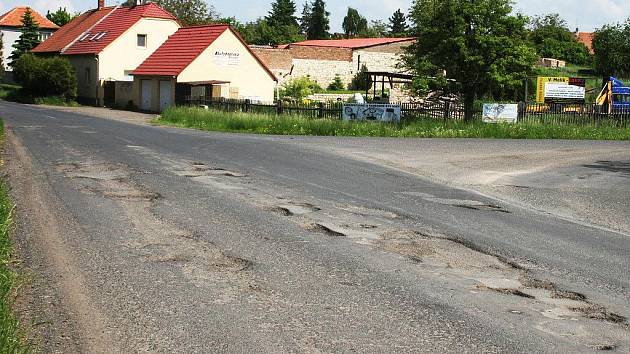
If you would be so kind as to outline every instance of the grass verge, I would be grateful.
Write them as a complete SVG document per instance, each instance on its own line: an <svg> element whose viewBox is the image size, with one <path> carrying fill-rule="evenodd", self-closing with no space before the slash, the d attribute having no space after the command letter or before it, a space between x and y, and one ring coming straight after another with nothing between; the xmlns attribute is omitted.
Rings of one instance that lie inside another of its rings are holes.
<svg viewBox="0 0 630 354"><path fill-rule="evenodd" d="M525 124L487 124L479 122L468 123L460 121L452 121L446 122L429 119L417 120L396 125L367 122L347 122L329 119L313 119L296 116L280 116L226 112L187 107L170 107L153 123L211 131L234 132L242 132L260 134L288 135L389 137L452 138L490 138L513 139L556 139L621 140L630 140L630 128L619 128L607 125L592 126Z"/></svg>
<svg viewBox="0 0 630 354"><path fill-rule="evenodd" d="M74 101L69 101L64 98L55 96L35 97L26 94L22 91L20 86L7 84L0 84L0 98L9 101L28 104L49 105L58 106L76 107L80 105Z"/></svg>
<svg viewBox="0 0 630 354"><path fill-rule="evenodd" d="M10 235L12 228L12 216L14 205L10 199L9 194L9 188L4 180L0 180L0 353L27 353L27 348L23 340L20 335L19 325L12 308L16 285L17 281L16 274L11 267L12 257L12 245ZM3 123L0 119L0 144L4 143L4 128Z"/></svg>

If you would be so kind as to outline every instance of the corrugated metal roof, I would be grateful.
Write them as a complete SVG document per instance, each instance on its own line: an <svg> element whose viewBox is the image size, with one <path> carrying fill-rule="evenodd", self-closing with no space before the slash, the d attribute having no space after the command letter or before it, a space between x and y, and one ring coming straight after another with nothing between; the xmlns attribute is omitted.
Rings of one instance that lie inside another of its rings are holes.
<svg viewBox="0 0 630 354"><path fill-rule="evenodd" d="M0 16L0 27L22 27L22 18L27 10L29 8L35 21L41 29L58 29L59 27L54 23L31 8L23 6L19 6L12 9Z"/></svg>
<svg viewBox="0 0 630 354"><path fill-rule="evenodd" d="M222 34L227 30L232 31L241 42L245 48L249 51L272 78L276 80L275 76L261 60L253 53L249 47L236 31L226 24L217 24L213 25L206 25L181 28L171 36L131 74L136 75L177 76L189 65L209 46Z"/></svg>
<svg viewBox="0 0 630 354"><path fill-rule="evenodd" d="M59 29L53 35L33 49L33 52L44 53L60 53L65 48L71 44L80 36L101 20L115 9L115 7L108 7L89 11L88 11L75 18L70 22Z"/></svg>
<svg viewBox="0 0 630 354"><path fill-rule="evenodd" d="M357 49L371 47L381 45L403 42L415 40L415 38L408 37L406 38L357 38L333 40L309 40L290 44L290 46L306 46L329 47L342 48Z"/></svg>

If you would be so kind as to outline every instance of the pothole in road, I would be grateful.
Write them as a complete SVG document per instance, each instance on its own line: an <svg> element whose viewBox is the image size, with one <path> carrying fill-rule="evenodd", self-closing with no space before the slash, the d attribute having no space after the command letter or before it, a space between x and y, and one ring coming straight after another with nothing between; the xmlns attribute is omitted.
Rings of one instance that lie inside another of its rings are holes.
<svg viewBox="0 0 630 354"><path fill-rule="evenodd" d="M329 226L319 223L313 223L305 226L306 229L310 231L324 234L328 236L339 237L343 237L347 235L345 233L332 229L334 228L333 226Z"/></svg>
<svg viewBox="0 0 630 354"><path fill-rule="evenodd" d="M269 210L276 213L280 214L284 216L298 216L307 214L319 211L322 209L320 208L308 203L289 202L286 203L270 207Z"/></svg>
<svg viewBox="0 0 630 354"><path fill-rule="evenodd" d="M467 209L473 210L484 211L489 211L505 213L512 213L499 205L489 203L481 201L464 199L446 198L440 198L435 196L431 194L418 192L402 192L401 194L420 198L427 201L444 205Z"/></svg>

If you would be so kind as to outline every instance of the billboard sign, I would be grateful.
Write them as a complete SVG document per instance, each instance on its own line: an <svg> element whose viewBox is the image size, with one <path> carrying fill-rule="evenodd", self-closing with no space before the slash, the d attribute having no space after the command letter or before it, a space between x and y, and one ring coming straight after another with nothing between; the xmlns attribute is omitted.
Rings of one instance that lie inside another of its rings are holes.
<svg viewBox="0 0 630 354"><path fill-rule="evenodd" d="M537 88L537 103L583 103L585 99L585 88L586 84L585 79L578 78L558 77L538 77Z"/></svg>
<svg viewBox="0 0 630 354"><path fill-rule="evenodd" d="M344 104L343 106L342 117L344 121L368 121L391 122L399 123L401 119L401 108L399 105L381 104Z"/></svg>
<svg viewBox="0 0 630 354"><path fill-rule="evenodd" d="M483 104L483 122L488 123L516 123L518 120L518 104Z"/></svg>

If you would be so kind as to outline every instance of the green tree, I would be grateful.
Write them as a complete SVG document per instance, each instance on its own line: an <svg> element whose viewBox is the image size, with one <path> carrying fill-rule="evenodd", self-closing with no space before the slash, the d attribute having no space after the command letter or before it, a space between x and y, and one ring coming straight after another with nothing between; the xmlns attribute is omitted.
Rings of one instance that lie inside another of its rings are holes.
<svg viewBox="0 0 630 354"><path fill-rule="evenodd" d="M169 12L174 16L185 26L205 24L211 23L215 21L218 15L213 6L209 5L203 0L156 0L155 2L161 7Z"/></svg>
<svg viewBox="0 0 630 354"><path fill-rule="evenodd" d="M5 69L4 65L4 61L3 48L4 48L3 41L3 34L0 30L0 79L1 79L4 73Z"/></svg>
<svg viewBox="0 0 630 354"><path fill-rule="evenodd" d="M399 8L392 16L389 20L389 32L392 37L403 37L407 35L408 27L406 17L402 11Z"/></svg>
<svg viewBox="0 0 630 354"><path fill-rule="evenodd" d="M594 59L596 70L604 76L623 76L630 75L630 18L623 24L607 25L596 31L593 39Z"/></svg>
<svg viewBox="0 0 630 354"><path fill-rule="evenodd" d="M324 0L314 0L311 6L310 13L308 17L308 26L306 34L307 39L326 39L330 37L329 30L330 30L329 17L330 13L326 9Z"/></svg>
<svg viewBox="0 0 630 354"><path fill-rule="evenodd" d="M367 31L368 27L368 22L366 18L359 14L359 13L356 9L348 7L347 14L344 18L343 21L342 27L344 31L346 38L356 37L358 35Z"/></svg>
<svg viewBox="0 0 630 354"><path fill-rule="evenodd" d="M39 26L33 17L30 8L27 9L21 19L22 23L22 27L20 27L20 36L13 46L14 50L9 58L11 61L11 65L19 59L23 55L29 52L40 43L39 36Z"/></svg>
<svg viewBox="0 0 630 354"><path fill-rule="evenodd" d="M359 33L360 37L372 38L376 38L387 37L389 33L388 28L386 24L379 20L373 20L364 32Z"/></svg>
<svg viewBox="0 0 630 354"><path fill-rule="evenodd" d="M548 14L544 16L534 17L530 23L530 32L529 37L536 48L539 56L565 60L571 63L582 65L586 64L590 61L591 57L586 46L579 42L573 32L570 31L565 20L561 18L559 14Z"/></svg>
<svg viewBox="0 0 630 354"><path fill-rule="evenodd" d="M272 26L266 18L261 18L253 22L250 22L244 25L239 24L236 28L243 37L247 43L258 45L276 45L301 41L305 38L299 33L299 28L293 25L287 26Z"/></svg>
<svg viewBox="0 0 630 354"><path fill-rule="evenodd" d="M301 16L299 20L300 33L306 36L307 35L310 22L310 20L312 9L312 4L307 0L304 4Z"/></svg>
<svg viewBox="0 0 630 354"><path fill-rule="evenodd" d="M333 82L331 82L327 88L328 91L341 91L345 88L343 83L341 77L337 74L334 79Z"/></svg>
<svg viewBox="0 0 630 354"><path fill-rule="evenodd" d="M296 11L296 7L295 3L291 0L277 0L271 4L271 10L266 18L268 24L275 27L299 27L298 20L295 15Z"/></svg>
<svg viewBox="0 0 630 354"><path fill-rule="evenodd" d="M74 16L69 13L66 9L67 8L60 8L54 12L51 13L50 11L47 12L46 17L48 19L57 25L61 27L70 22L74 17Z"/></svg>
<svg viewBox="0 0 630 354"><path fill-rule="evenodd" d="M367 91L372 85L371 79L367 73L368 71L367 65L363 64L360 70L353 78L351 82L348 86L348 90L356 90Z"/></svg>
<svg viewBox="0 0 630 354"><path fill-rule="evenodd" d="M73 67L67 59L62 57L42 58L36 56L30 53L26 53L14 62L14 79L21 84L25 93L30 96L37 97L56 96L68 100L72 100L76 98L77 79Z"/></svg>
<svg viewBox="0 0 630 354"><path fill-rule="evenodd" d="M407 47L403 64L416 75L412 88L419 93L426 93L431 83L445 85L447 77L456 80L456 90L464 97L465 118L468 122L473 119L473 108L476 97L493 89L502 89L520 86L522 82L531 73L536 57L535 51L527 40L526 17L512 14L511 0L414 0L410 17L413 24L413 35L422 39Z"/></svg>
<svg viewBox="0 0 630 354"><path fill-rule="evenodd" d="M290 80L283 85L280 89L280 96L284 98L284 97L296 99L302 99L312 94L321 92L323 91L321 87L318 83L312 80L307 76Z"/></svg>

